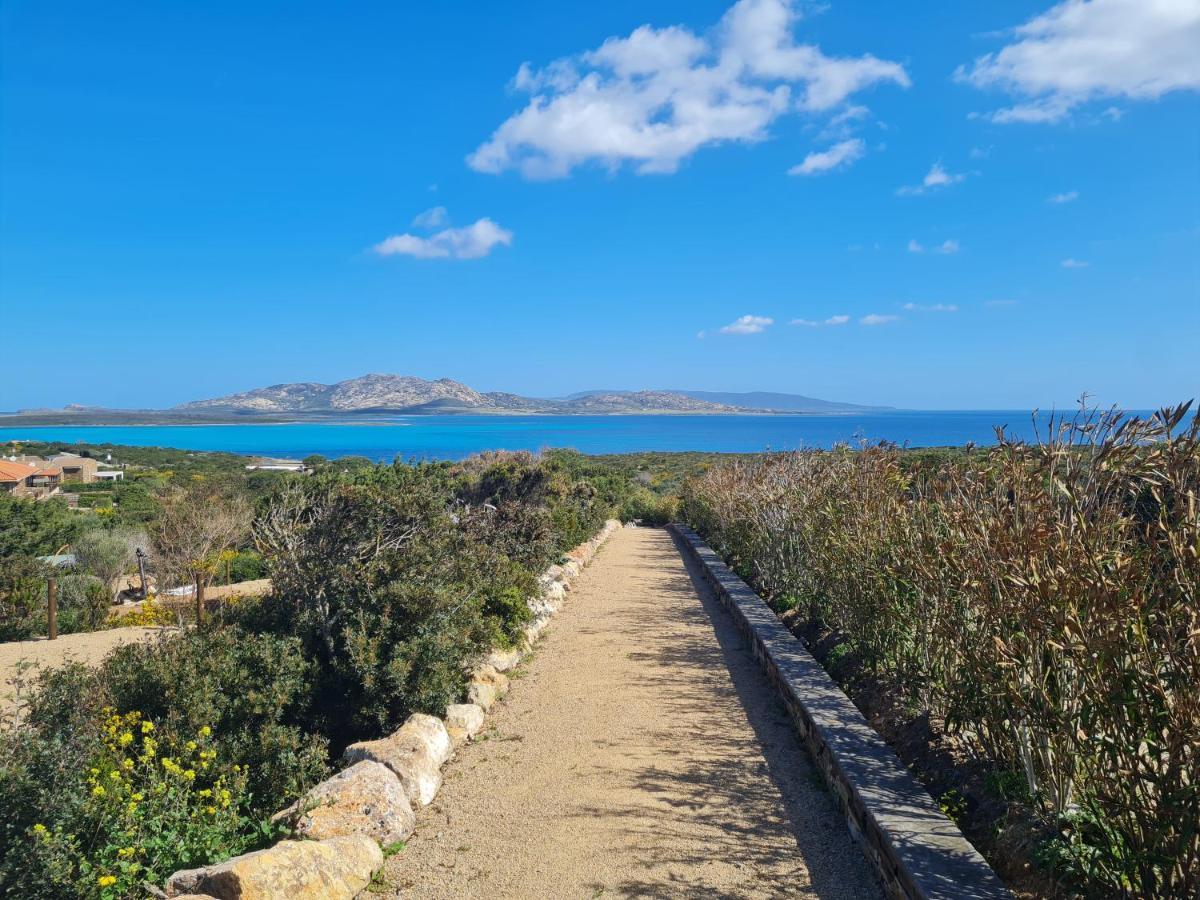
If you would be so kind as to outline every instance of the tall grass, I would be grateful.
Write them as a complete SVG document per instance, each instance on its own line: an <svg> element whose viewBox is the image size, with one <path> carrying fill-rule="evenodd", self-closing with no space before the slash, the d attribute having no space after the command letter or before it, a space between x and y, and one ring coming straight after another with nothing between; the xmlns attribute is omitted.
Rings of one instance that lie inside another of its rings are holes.
<svg viewBox="0 0 1200 900"><path fill-rule="evenodd" d="M970 750L1025 779L1031 810L1052 828L1046 855L1084 894L1174 898L1200 895L1200 558L1200 426L1183 405L1140 420L1115 411L1082 410L1072 417L1055 417L1037 441L1026 443L999 434L998 446L914 469L894 446L773 454L716 467L689 483L684 506L689 520L756 581L776 606L800 606L815 620L843 632L869 667L890 677Z"/></svg>

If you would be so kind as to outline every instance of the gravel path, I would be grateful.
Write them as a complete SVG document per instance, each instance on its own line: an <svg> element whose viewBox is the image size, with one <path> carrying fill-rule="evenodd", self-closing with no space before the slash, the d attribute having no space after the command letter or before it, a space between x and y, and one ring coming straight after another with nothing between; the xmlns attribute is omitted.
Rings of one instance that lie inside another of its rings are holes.
<svg viewBox="0 0 1200 900"><path fill-rule="evenodd" d="M41 639L0 644L0 721L13 714L17 707L17 683L23 669L26 680L36 674L34 669L54 668L69 661L75 661L89 665L97 665L113 648L128 642L146 640L163 632L161 628L126 627L79 634L63 635L52 641Z"/></svg>
<svg viewBox="0 0 1200 900"><path fill-rule="evenodd" d="M539 649L489 719L489 729L446 766L446 783L434 804L419 813L417 834L386 866L384 892L403 898L793 897L868 898L881 896L865 860L799 743L785 712L727 614L681 556L667 531L625 528L613 537L578 581Z"/></svg>

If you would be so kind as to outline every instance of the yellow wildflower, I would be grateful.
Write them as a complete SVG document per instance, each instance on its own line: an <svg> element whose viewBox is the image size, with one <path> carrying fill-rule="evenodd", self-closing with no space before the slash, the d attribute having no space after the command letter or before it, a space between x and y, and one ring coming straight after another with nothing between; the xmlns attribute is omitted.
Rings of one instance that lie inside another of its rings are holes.
<svg viewBox="0 0 1200 900"><path fill-rule="evenodd" d="M104 796L106 792L104 786L96 785L92 791L93 796L100 797Z"/></svg>
<svg viewBox="0 0 1200 900"><path fill-rule="evenodd" d="M45 825L40 823L38 823L33 826L33 831L38 834L43 834L47 832L47 829Z"/></svg>
<svg viewBox="0 0 1200 900"><path fill-rule="evenodd" d="M200 728L199 733L201 737L207 737L211 735L212 731L209 726L205 725Z"/></svg>
<svg viewBox="0 0 1200 900"><path fill-rule="evenodd" d="M148 734L154 730L154 723L148 720L142 722L141 727L143 734Z"/></svg>
<svg viewBox="0 0 1200 900"><path fill-rule="evenodd" d="M120 735L118 742L122 747L127 746L133 741L133 736L131 732L126 731Z"/></svg>
<svg viewBox="0 0 1200 900"><path fill-rule="evenodd" d="M192 768L187 770L182 773L186 779L190 781L194 780L196 777L196 773Z"/></svg>
<svg viewBox="0 0 1200 900"><path fill-rule="evenodd" d="M98 878L98 885L102 887L112 886L118 879L112 875L103 875Z"/></svg>
<svg viewBox="0 0 1200 900"><path fill-rule="evenodd" d="M118 858L130 858L134 855L135 851L135 847L127 847L118 849Z"/></svg>

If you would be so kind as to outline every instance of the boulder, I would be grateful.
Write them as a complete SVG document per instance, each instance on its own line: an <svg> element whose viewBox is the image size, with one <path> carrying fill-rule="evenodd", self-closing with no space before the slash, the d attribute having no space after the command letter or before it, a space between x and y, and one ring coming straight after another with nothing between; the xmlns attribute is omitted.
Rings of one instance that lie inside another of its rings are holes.
<svg viewBox="0 0 1200 900"><path fill-rule="evenodd" d="M481 730L484 724L484 709L473 703L449 705L446 710L446 724L448 730L461 730L469 737L473 736Z"/></svg>
<svg viewBox="0 0 1200 900"><path fill-rule="evenodd" d="M271 848L242 855L222 863L199 869L176 872L167 882L167 896L177 898L191 894L207 895L220 900L351 900L370 883L373 873L383 864L384 856L376 842L365 835L350 835L319 841L282 841Z"/></svg>
<svg viewBox="0 0 1200 900"><path fill-rule="evenodd" d="M438 719L438 730L428 729L432 736L422 727L408 728L414 715L401 729L389 736L378 740L355 743L346 748L344 758L349 764L367 760L382 764L392 771L400 781L405 794L412 803L424 806L432 802L442 783L440 767L452 750L451 737Z"/></svg>
<svg viewBox="0 0 1200 900"><path fill-rule="evenodd" d="M518 650L514 649L504 650L496 649L491 652L485 663L500 672L504 672L509 670L516 666L521 661L522 655Z"/></svg>
<svg viewBox="0 0 1200 900"><path fill-rule="evenodd" d="M475 704L487 710L507 693L509 682L507 677L490 666L483 666L475 672L469 685L467 698L469 703Z"/></svg>
<svg viewBox="0 0 1200 900"><path fill-rule="evenodd" d="M366 834L383 846L406 840L415 829L415 815L408 797L398 777L382 763L364 759L316 786L294 809L300 814L296 820L295 830L300 835L317 840L345 835Z"/></svg>
<svg viewBox="0 0 1200 900"><path fill-rule="evenodd" d="M418 713L410 716L393 736L404 741L408 739L423 742L439 766L445 763L451 757L452 749L445 725L440 719L432 715Z"/></svg>

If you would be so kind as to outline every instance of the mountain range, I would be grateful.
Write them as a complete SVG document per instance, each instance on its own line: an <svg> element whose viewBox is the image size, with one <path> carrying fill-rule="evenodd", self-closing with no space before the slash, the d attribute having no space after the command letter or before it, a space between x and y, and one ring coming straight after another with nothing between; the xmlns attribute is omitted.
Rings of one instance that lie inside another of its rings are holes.
<svg viewBox="0 0 1200 900"><path fill-rule="evenodd" d="M854 413L884 409L788 394L765 392L738 393L672 390L601 390L585 391L558 398L533 398L505 392L481 392L452 379L427 380L417 377L375 373L330 384L307 382L278 384L214 398L192 401L164 410L121 410L71 405L59 410L25 410L4 418L10 425L15 418L27 424L79 423L83 424L186 421L280 421L298 418L326 419L391 414L594 414L679 413L703 414L770 413Z"/></svg>

